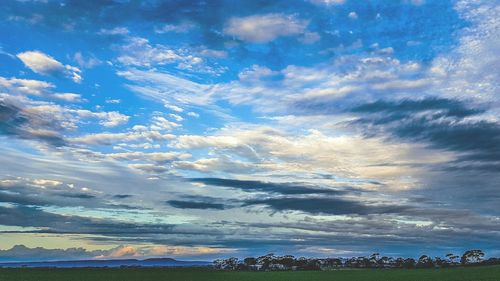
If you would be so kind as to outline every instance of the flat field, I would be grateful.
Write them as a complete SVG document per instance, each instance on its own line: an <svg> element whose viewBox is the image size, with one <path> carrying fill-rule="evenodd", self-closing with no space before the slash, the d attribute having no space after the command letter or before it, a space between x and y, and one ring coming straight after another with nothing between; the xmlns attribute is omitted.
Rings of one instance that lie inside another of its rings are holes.
<svg viewBox="0 0 500 281"><path fill-rule="evenodd" d="M26 268L8 269L0 269L0 281L84 281L203 281L321 281L325 280L340 281L467 281L500 281L500 266L485 266L481 267L456 268L448 269L421 269L417 270L381 269L321 271L273 272L231 272L219 271L203 268L99 268L62 269L30 269Z"/></svg>

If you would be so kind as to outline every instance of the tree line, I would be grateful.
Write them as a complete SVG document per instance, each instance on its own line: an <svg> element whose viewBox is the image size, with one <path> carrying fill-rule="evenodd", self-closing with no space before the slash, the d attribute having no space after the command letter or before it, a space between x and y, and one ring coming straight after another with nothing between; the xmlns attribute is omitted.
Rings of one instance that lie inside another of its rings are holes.
<svg viewBox="0 0 500 281"><path fill-rule="evenodd" d="M226 259L218 259L213 262L214 268L222 270L235 270L242 271L246 270L265 271L298 270L330 270L342 268L401 268L405 269L426 268L441 268L461 266L486 265L500 264L500 258L494 258L484 259L485 253L481 250L475 249L466 251L460 256L450 253L443 257L431 257L427 255L422 255L419 259L397 257L397 258L381 256L378 252L366 257L336 258L317 258L295 257L291 255L278 256L271 253L260 257L248 257L242 260L234 257Z"/></svg>

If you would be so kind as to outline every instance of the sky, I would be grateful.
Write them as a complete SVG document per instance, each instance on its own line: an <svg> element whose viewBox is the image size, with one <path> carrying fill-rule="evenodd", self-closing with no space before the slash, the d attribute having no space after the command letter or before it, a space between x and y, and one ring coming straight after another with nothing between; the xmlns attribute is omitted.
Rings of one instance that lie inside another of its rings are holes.
<svg viewBox="0 0 500 281"><path fill-rule="evenodd" d="M0 261L55 260L168 257L187 260L209 260L220 257L261 255L269 253L319 257L358 256L379 252L384 255L417 257L422 254L437 256L479 248L490 256L500 256L500 48L500 2L496 0L410 0L392 1L316 0L236 1L104 0L95 1L5 0L0 9Z"/></svg>

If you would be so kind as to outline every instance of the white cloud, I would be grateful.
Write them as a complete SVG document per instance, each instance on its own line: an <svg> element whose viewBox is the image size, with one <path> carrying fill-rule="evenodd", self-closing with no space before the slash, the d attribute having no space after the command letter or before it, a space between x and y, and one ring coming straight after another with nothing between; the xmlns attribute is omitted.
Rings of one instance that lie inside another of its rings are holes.
<svg viewBox="0 0 500 281"><path fill-rule="evenodd" d="M306 44L311 44L316 42L320 40L321 38L321 36L316 32L305 32L302 38L298 39L302 42Z"/></svg>
<svg viewBox="0 0 500 281"><path fill-rule="evenodd" d="M273 40L279 37L297 35L304 33L309 22L306 20L299 19L292 15L276 14L268 14L264 15L256 15L245 17L233 17L227 22L223 32L228 35L234 36L242 40L254 43L265 43Z"/></svg>
<svg viewBox="0 0 500 281"><path fill-rule="evenodd" d="M149 173L153 173L157 174L164 173L170 170L168 169L170 168L161 165L155 164L128 164L128 167L139 170L145 172Z"/></svg>
<svg viewBox="0 0 500 281"><path fill-rule="evenodd" d="M152 45L147 39L138 37L127 37L126 44L118 46L120 50L121 54L117 59L122 65L129 66L150 68L151 67L165 65L175 65L179 69L199 73L206 73L214 75L219 75L227 70L226 68L218 65L209 65L205 59L201 56L220 56L224 55L223 51L210 51L206 50L204 54L202 54L203 50L198 54L196 49L171 48L160 44Z"/></svg>
<svg viewBox="0 0 500 281"><path fill-rule="evenodd" d="M200 115L198 113L194 112L188 112L187 115L191 117L198 118Z"/></svg>
<svg viewBox="0 0 500 281"><path fill-rule="evenodd" d="M327 6L340 5L345 3L345 0L310 0L310 2L311 2L318 5L325 5Z"/></svg>
<svg viewBox="0 0 500 281"><path fill-rule="evenodd" d="M456 9L465 20L471 22L471 26L461 30L457 48L434 59L433 63L429 71L428 76L434 79L440 87L435 87L444 94L455 98L480 100L484 102L494 103L500 106L500 99L498 98L500 75L500 71L492 71L500 68L500 36L497 35L500 28L500 22L497 17L500 12L500 6L490 1L478 1L474 2L464 1L458 1L456 5Z"/></svg>
<svg viewBox="0 0 500 281"><path fill-rule="evenodd" d="M122 153L117 153L107 154L105 155L113 159L125 160L134 161L139 160L143 161L145 160L158 163L162 163L189 158L192 156L186 153L170 152L154 152L150 153L138 152L124 152Z"/></svg>
<svg viewBox="0 0 500 281"><path fill-rule="evenodd" d="M150 142L157 141L168 141L176 138L171 134L163 134L157 131L129 131L131 132L119 133L111 133L107 132L91 134L70 138L68 138L68 141L78 144L96 145L112 145L116 143L123 142L130 142L141 141L146 140Z"/></svg>
<svg viewBox="0 0 500 281"><path fill-rule="evenodd" d="M107 99L106 98L105 103L110 104L117 104L121 103L121 100L119 99Z"/></svg>
<svg viewBox="0 0 500 281"><path fill-rule="evenodd" d="M179 127L180 125L174 122L170 121L165 118L161 116L154 116L152 119L152 123L150 127L153 130L161 131L166 130L170 130L176 127Z"/></svg>
<svg viewBox="0 0 500 281"><path fill-rule="evenodd" d="M65 110L68 112L76 113L79 117L92 118L97 118L101 121L98 122L103 126L108 127L113 127L127 123L129 119L129 116L120 113L115 111L105 112L94 112L87 110L82 109L78 109L76 110Z"/></svg>
<svg viewBox="0 0 500 281"><path fill-rule="evenodd" d="M219 173L222 172L240 174L255 172L264 169L259 169L258 165L251 163L247 163L242 161L231 159L230 157L220 156L221 157L208 158L204 158L198 159L194 161L176 161L173 163L173 167L180 170L189 170L207 173L212 173L215 171Z"/></svg>
<svg viewBox="0 0 500 281"><path fill-rule="evenodd" d="M155 32L161 34L170 32L179 33L184 33L188 32L197 26L193 23L189 22L186 21L176 25L172 24L167 24L159 28L155 28Z"/></svg>
<svg viewBox="0 0 500 281"><path fill-rule="evenodd" d="M166 108L180 113L182 109L178 104L193 104L203 106L210 104L209 100L212 92L211 85L206 85L195 82L176 76L170 74L152 71L145 71L134 69L129 69L131 70L118 72L118 75L123 77L135 83L134 85L128 85L128 88L135 92L142 94L142 95L164 103Z"/></svg>
<svg viewBox="0 0 500 281"><path fill-rule="evenodd" d="M202 49L202 50L198 52L201 56L207 57L222 58L226 58L228 55L226 51L220 50L206 49Z"/></svg>
<svg viewBox="0 0 500 281"><path fill-rule="evenodd" d="M124 115L118 112L117 112L111 111L113 112L96 113L99 117L103 119L100 123L102 125L106 127L113 127L127 123L129 119L129 116Z"/></svg>
<svg viewBox="0 0 500 281"><path fill-rule="evenodd" d="M175 105L169 104L170 103L165 103L164 106L166 108L173 111L178 112L183 112L183 109L182 108Z"/></svg>
<svg viewBox="0 0 500 281"><path fill-rule="evenodd" d="M127 44L121 46L122 51L122 55L118 59L119 62L125 65L132 66L140 66L149 67L156 64L160 65L165 64L172 63L180 61L182 57L176 53L176 51L167 48L163 46L154 47L149 44L149 40L144 38L136 37L132 37L127 39Z"/></svg>
<svg viewBox="0 0 500 281"><path fill-rule="evenodd" d="M358 16L356 12L350 12L348 15L348 17L351 19L355 19L353 20L358 19Z"/></svg>
<svg viewBox="0 0 500 281"><path fill-rule="evenodd" d="M41 96L54 99L63 100L69 102L80 102L84 101L80 94L72 93L52 93L52 89L55 88L53 84L44 81L1 77L0 75L0 91L4 91L8 94L11 95L15 94Z"/></svg>
<svg viewBox="0 0 500 281"><path fill-rule="evenodd" d="M98 33L98 34L103 35L126 35L130 33L128 29L124 27L116 27L112 29L101 29Z"/></svg>
<svg viewBox="0 0 500 281"><path fill-rule="evenodd" d="M76 52L73 58L76 61L80 67L85 68L91 68L96 66L103 63L102 62L102 61L93 56L91 56L87 58L85 58L81 52Z"/></svg>
<svg viewBox="0 0 500 281"><path fill-rule="evenodd" d="M29 51L17 54L17 57L24 63L26 67L30 68L33 72L44 75L62 76L64 77L71 78L74 82L79 83L82 81L81 70L73 66L68 65L64 65L50 56L38 51Z"/></svg>
<svg viewBox="0 0 500 281"><path fill-rule="evenodd" d="M63 182L55 180L39 179L34 179L32 182L33 185L43 188L52 187L57 187L62 185L63 183Z"/></svg>
<svg viewBox="0 0 500 281"><path fill-rule="evenodd" d="M0 47L0 55L4 55L9 57L13 59L17 58L12 54L2 49L4 48L1 45Z"/></svg>
<svg viewBox="0 0 500 281"><path fill-rule="evenodd" d="M244 175L248 175L248 170L276 175L281 173L290 174L332 174L349 179L365 179L378 180L396 189L413 187L417 179L408 179L413 175L421 174L423 168L413 167L410 163L439 163L451 159L450 155L442 154L437 157L433 152L418 145L388 143L382 139L376 138L365 138L359 135L338 135L341 131L336 129L336 136L330 136L318 130L310 130L302 134L288 134L275 128L254 126L247 127L236 124L236 127L227 127L211 135L183 135L178 137L171 143L172 147L189 150L200 149L209 149L209 158L202 156L192 161L176 161L173 166L178 169L195 170L210 173L210 167L218 167L214 170ZM386 163L405 163L405 165L386 165ZM377 154L370 153L377 150ZM258 177L255 173L251 176Z"/></svg>
<svg viewBox="0 0 500 281"><path fill-rule="evenodd" d="M39 96L45 94L49 90L55 86L50 83L44 81L23 79L11 78L5 78L0 76L0 89L7 92L11 94L19 94L17 93L24 94L35 95Z"/></svg>
<svg viewBox="0 0 500 281"><path fill-rule="evenodd" d="M363 55L353 55L343 56L331 61L309 67L305 67L290 65L283 69L275 71L263 66L254 65L247 69L242 70L238 75L238 79L227 83L213 84L203 84L165 73L133 69L117 73L133 83L127 87L137 93L165 104L167 108L176 111L180 109L179 104L201 106L206 109L213 105L219 100L226 100L235 105L244 104L253 106L254 111L294 114L298 110L308 109L297 105L307 102L315 102L339 100L349 96L353 102L378 98L385 96L398 97L407 97L412 96L416 93L423 93L438 81L425 76L424 67L414 61L402 62L390 56L385 51L382 55L378 48L371 53Z"/></svg>
<svg viewBox="0 0 500 281"><path fill-rule="evenodd" d="M341 99L347 96L351 97L353 101L357 99L368 99L387 95L398 96L411 95L417 91L421 92L432 85L435 81L425 77L420 65L414 62L403 63L394 58L375 54L370 54L366 56L344 56L330 62L310 67L304 67L291 65L279 71L273 71L263 66L254 66L241 72L238 80L229 83L212 86L213 92L211 97L215 99L226 99L234 104L252 104L255 111L268 112L285 112L293 114L295 109L301 109L298 105L308 101L321 102L319 101L331 102L336 99ZM269 79L275 77L280 79ZM345 71L346 67L350 71Z"/></svg>
<svg viewBox="0 0 500 281"><path fill-rule="evenodd" d="M82 102L83 100L80 94L70 93L55 93L51 95L51 97L68 102Z"/></svg>
<svg viewBox="0 0 500 281"><path fill-rule="evenodd" d="M184 120L182 116L175 114L169 114L169 117L173 119L178 122L182 122Z"/></svg>

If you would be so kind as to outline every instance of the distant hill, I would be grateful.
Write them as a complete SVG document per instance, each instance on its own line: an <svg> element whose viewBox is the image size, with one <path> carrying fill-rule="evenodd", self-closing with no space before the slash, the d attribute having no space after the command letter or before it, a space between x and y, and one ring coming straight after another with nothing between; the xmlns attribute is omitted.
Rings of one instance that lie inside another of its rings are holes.
<svg viewBox="0 0 500 281"><path fill-rule="evenodd" d="M0 267L18 267L41 268L41 267L68 268L95 267L172 267L184 267L207 266L213 263L206 261L181 261L170 258L152 258L150 259L141 260L133 259L100 260L86 260L64 261L54 261L32 262L8 262L0 263Z"/></svg>

